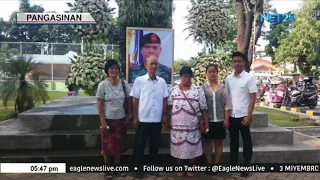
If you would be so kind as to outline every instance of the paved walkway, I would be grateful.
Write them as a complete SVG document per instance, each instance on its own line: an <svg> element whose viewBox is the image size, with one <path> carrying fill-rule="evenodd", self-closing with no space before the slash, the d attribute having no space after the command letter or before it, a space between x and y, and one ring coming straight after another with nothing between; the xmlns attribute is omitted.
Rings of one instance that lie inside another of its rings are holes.
<svg viewBox="0 0 320 180"><path fill-rule="evenodd" d="M192 177L187 177L179 178L174 175L176 174L162 174L158 177L151 176L147 176L143 179L148 180L173 180L177 179L180 180L184 179L193 180L199 179L204 180L245 180L320 180L320 173L254 173L247 178L242 178L238 176L240 175L236 173L230 174L232 173L225 173L214 176L208 176L200 173L195 176L191 178ZM0 174L0 180L104 180L102 173L68 173L66 174ZM125 177L115 177L112 179L119 180L134 180L134 177L129 174Z"/></svg>

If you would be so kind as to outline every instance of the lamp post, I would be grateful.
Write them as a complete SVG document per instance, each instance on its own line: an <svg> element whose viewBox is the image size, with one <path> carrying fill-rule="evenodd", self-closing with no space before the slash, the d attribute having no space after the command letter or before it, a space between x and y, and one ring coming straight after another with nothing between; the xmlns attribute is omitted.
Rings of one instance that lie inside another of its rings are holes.
<svg viewBox="0 0 320 180"><path fill-rule="evenodd" d="M318 4L314 10L314 14L317 20L320 20L320 4Z"/></svg>

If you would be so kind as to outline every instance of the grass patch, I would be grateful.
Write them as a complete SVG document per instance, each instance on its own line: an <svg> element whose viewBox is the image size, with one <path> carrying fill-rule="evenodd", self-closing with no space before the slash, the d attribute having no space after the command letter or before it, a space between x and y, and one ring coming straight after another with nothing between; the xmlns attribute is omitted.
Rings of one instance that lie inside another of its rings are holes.
<svg viewBox="0 0 320 180"><path fill-rule="evenodd" d="M0 107L0 122L4 120L10 119L16 117L17 115L18 114L14 112L14 107L10 106L12 107L5 108L7 107Z"/></svg>
<svg viewBox="0 0 320 180"><path fill-rule="evenodd" d="M301 118L299 116L277 110L267 109L269 108L257 107L256 105L255 110L258 111L268 113L269 121L269 123L279 126L284 127L289 127L308 126L313 126L315 122L315 121L311 119Z"/></svg>
<svg viewBox="0 0 320 180"><path fill-rule="evenodd" d="M14 112L14 102L9 102L7 108L2 106L2 101L0 101L1 104L0 109L0 122L8 119L16 117L17 113ZM57 91L48 91L48 94L50 98L48 101L48 102L53 101L57 99L61 98L67 95L67 92ZM88 96L82 91L80 91L78 95L81 96ZM43 104L41 103L37 103L36 106L40 106Z"/></svg>
<svg viewBox="0 0 320 180"><path fill-rule="evenodd" d="M67 96L67 92L59 91L48 91L48 94L50 98L49 101L53 101L60 98ZM82 91L81 90L78 94L78 96L88 96Z"/></svg>

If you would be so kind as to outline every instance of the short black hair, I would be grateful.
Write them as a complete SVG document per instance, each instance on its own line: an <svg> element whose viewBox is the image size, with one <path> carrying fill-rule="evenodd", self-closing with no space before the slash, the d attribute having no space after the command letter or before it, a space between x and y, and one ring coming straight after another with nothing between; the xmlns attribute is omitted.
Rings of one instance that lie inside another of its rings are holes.
<svg viewBox="0 0 320 180"><path fill-rule="evenodd" d="M118 68L120 72L120 67L117 61L113 59L109 59L105 64L105 66L104 70L107 76L109 77L108 72L109 68L114 65L116 65Z"/></svg>
<svg viewBox="0 0 320 180"><path fill-rule="evenodd" d="M217 73L219 72L218 65L214 64L209 64L206 69L206 72L208 72L208 70L210 67L214 67Z"/></svg>
<svg viewBox="0 0 320 180"><path fill-rule="evenodd" d="M232 58L237 57L241 57L243 60L244 62L246 59L246 58L245 54L239 51L237 51L232 54Z"/></svg>
<svg viewBox="0 0 320 180"><path fill-rule="evenodd" d="M180 73L180 78L183 74L187 74L193 77L193 73L191 67L187 66L185 66L181 68Z"/></svg>

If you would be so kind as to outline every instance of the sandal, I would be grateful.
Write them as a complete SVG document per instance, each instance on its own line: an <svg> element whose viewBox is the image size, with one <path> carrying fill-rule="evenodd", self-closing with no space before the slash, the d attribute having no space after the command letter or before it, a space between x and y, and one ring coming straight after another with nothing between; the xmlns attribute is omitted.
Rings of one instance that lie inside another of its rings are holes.
<svg viewBox="0 0 320 180"><path fill-rule="evenodd" d="M184 172L180 172L178 173L177 174L178 177L182 177L186 174Z"/></svg>
<svg viewBox="0 0 320 180"><path fill-rule="evenodd" d="M111 173L109 172L105 172L104 175L104 179L112 179L113 177Z"/></svg>
<svg viewBox="0 0 320 180"><path fill-rule="evenodd" d="M188 172L187 175L188 177L192 177L196 175L192 172Z"/></svg>

